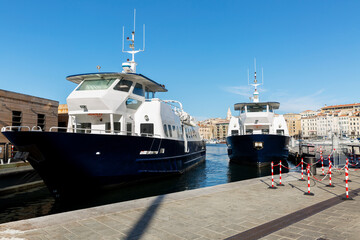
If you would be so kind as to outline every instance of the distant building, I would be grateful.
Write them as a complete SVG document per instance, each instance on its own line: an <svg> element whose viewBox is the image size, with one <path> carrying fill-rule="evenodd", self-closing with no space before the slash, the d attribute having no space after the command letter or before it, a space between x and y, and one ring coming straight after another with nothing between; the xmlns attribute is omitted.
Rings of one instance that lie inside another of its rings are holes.
<svg viewBox="0 0 360 240"><path fill-rule="evenodd" d="M59 103L56 101L23 94L18 93L4 90L0 90L0 128L8 126L13 126L17 127L22 131L33 129L49 130L53 126L58 127L58 107ZM0 159L2 159L4 153L7 149L7 145L10 144L6 137L2 134L0 134ZM26 126L30 128L20 128L20 126Z"/></svg>
<svg viewBox="0 0 360 240"><path fill-rule="evenodd" d="M289 113L283 115L287 124L288 129L289 133L290 136L295 137L299 137L301 132L301 115L296 113Z"/></svg>
<svg viewBox="0 0 360 240"><path fill-rule="evenodd" d="M227 112L227 116L226 119L218 118L207 119L202 121L198 122L200 129L199 128L200 137L205 140L216 139L222 141L226 140L229 122L231 115L230 107Z"/></svg>

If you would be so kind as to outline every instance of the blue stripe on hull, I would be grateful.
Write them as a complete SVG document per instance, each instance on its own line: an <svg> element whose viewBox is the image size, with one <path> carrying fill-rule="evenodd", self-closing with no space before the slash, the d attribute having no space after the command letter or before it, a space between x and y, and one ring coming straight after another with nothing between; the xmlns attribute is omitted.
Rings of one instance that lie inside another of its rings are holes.
<svg viewBox="0 0 360 240"><path fill-rule="evenodd" d="M28 160L44 181L51 193L55 196L76 192L90 191L106 186L126 183L173 174L179 174L205 160L205 145L204 141L189 142L189 153L184 153L184 141L161 139L148 137L113 135L49 132L4 132L3 134L21 151L30 153ZM159 151L162 147L165 151L161 154L145 155L140 155L140 151ZM141 161L146 158L147 162Z"/></svg>
<svg viewBox="0 0 360 240"><path fill-rule="evenodd" d="M230 161L242 164L248 164L253 165L264 166L269 165L271 161L278 162L281 160L286 160L288 156L288 149L289 137L280 135L261 134L257 135L239 135L227 137L228 151ZM263 142L263 149L256 149L254 146L254 142Z"/></svg>

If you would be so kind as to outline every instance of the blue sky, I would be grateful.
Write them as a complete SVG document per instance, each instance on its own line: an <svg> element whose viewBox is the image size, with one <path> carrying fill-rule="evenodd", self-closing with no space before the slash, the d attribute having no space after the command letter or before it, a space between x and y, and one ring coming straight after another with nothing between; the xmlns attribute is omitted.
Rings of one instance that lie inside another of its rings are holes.
<svg viewBox="0 0 360 240"><path fill-rule="evenodd" d="M264 84L261 88L260 99L264 101L279 101L281 105L279 113L298 112L309 109L317 109L325 105L341 104L359 102L360 28L360 1L230 1L121 1L99 0L75 1L71 0L54 1L0 0L0 22L1 26L0 45L0 88L51 99L66 103L66 98L76 85L64 79L68 75L98 71L95 66L100 65L102 71L121 71L121 63L131 56L122 52L122 27L125 26L126 37L130 35L133 24L133 8L137 9L137 46L142 48L142 24L146 24L146 52L135 55L138 64L137 72L165 85L169 92L158 94L159 98L178 100L183 103L185 110L200 120L211 117L225 117L229 106L234 114L233 103L248 101L253 91L247 84L247 71L249 67L251 80L253 75L254 56L256 57L258 70L264 68ZM261 80L261 70L257 75Z"/></svg>

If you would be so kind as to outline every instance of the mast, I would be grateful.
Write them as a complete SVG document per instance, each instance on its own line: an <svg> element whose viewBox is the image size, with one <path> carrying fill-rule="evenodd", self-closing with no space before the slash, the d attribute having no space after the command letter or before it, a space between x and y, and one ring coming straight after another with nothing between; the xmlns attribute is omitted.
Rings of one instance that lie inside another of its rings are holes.
<svg viewBox="0 0 360 240"><path fill-rule="evenodd" d="M256 78L256 57L254 60L254 83L250 84L248 84L254 86L255 89L253 95L253 99L252 97L253 102L259 102L259 93L257 89L258 86L262 84L258 83L257 79Z"/></svg>
<svg viewBox="0 0 360 240"><path fill-rule="evenodd" d="M131 54L132 58L131 59L131 62L128 58L126 63L125 61L122 65L123 69L123 72L128 73L136 73L136 68L137 64L135 61L135 54L141 52L145 51L145 23L143 26L143 49L141 49L135 50L135 33L136 13L136 9L134 9L134 29L131 34L131 38L127 37L126 41L130 41L129 48L132 50L124 51L124 26L123 29L123 37L122 52L125 52Z"/></svg>

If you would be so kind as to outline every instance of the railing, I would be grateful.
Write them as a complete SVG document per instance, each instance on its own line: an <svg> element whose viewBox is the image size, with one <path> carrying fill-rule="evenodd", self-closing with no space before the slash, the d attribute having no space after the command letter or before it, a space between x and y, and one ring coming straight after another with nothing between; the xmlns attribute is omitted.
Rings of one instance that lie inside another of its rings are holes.
<svg viewBox="0 0 360 240"><path fill-rule="evenodd" d="M7 127L2 127L1 131L4 132L9 131L13 131L13 129L17 129L17 131L21 131L22 128L28 129L28 131L30 131L30 127L28 126L5 126Z"/></svg>
<svg viewBox="0 0 360 240"><path fill-rule="evenodd" d="M135 136L150 137L161 137L161 135L160 134L140 133L135 133L127 131L119 131L115 130L112 132L109 130L92 129L86 128L77 128L57 127L51 127L48 132L52 132L56 130L65 130L66 132L79 133L84 133L89 134L93 133L119 135ZM42 131L41 127L37 126L33 126L31 129L29 126L5 126L7 127L2 127L1 131L4 132L9 131L13 131L15 128L17 131L21 131L21 129L27 129L27 131L35 131L39 132Z"/></svg>

